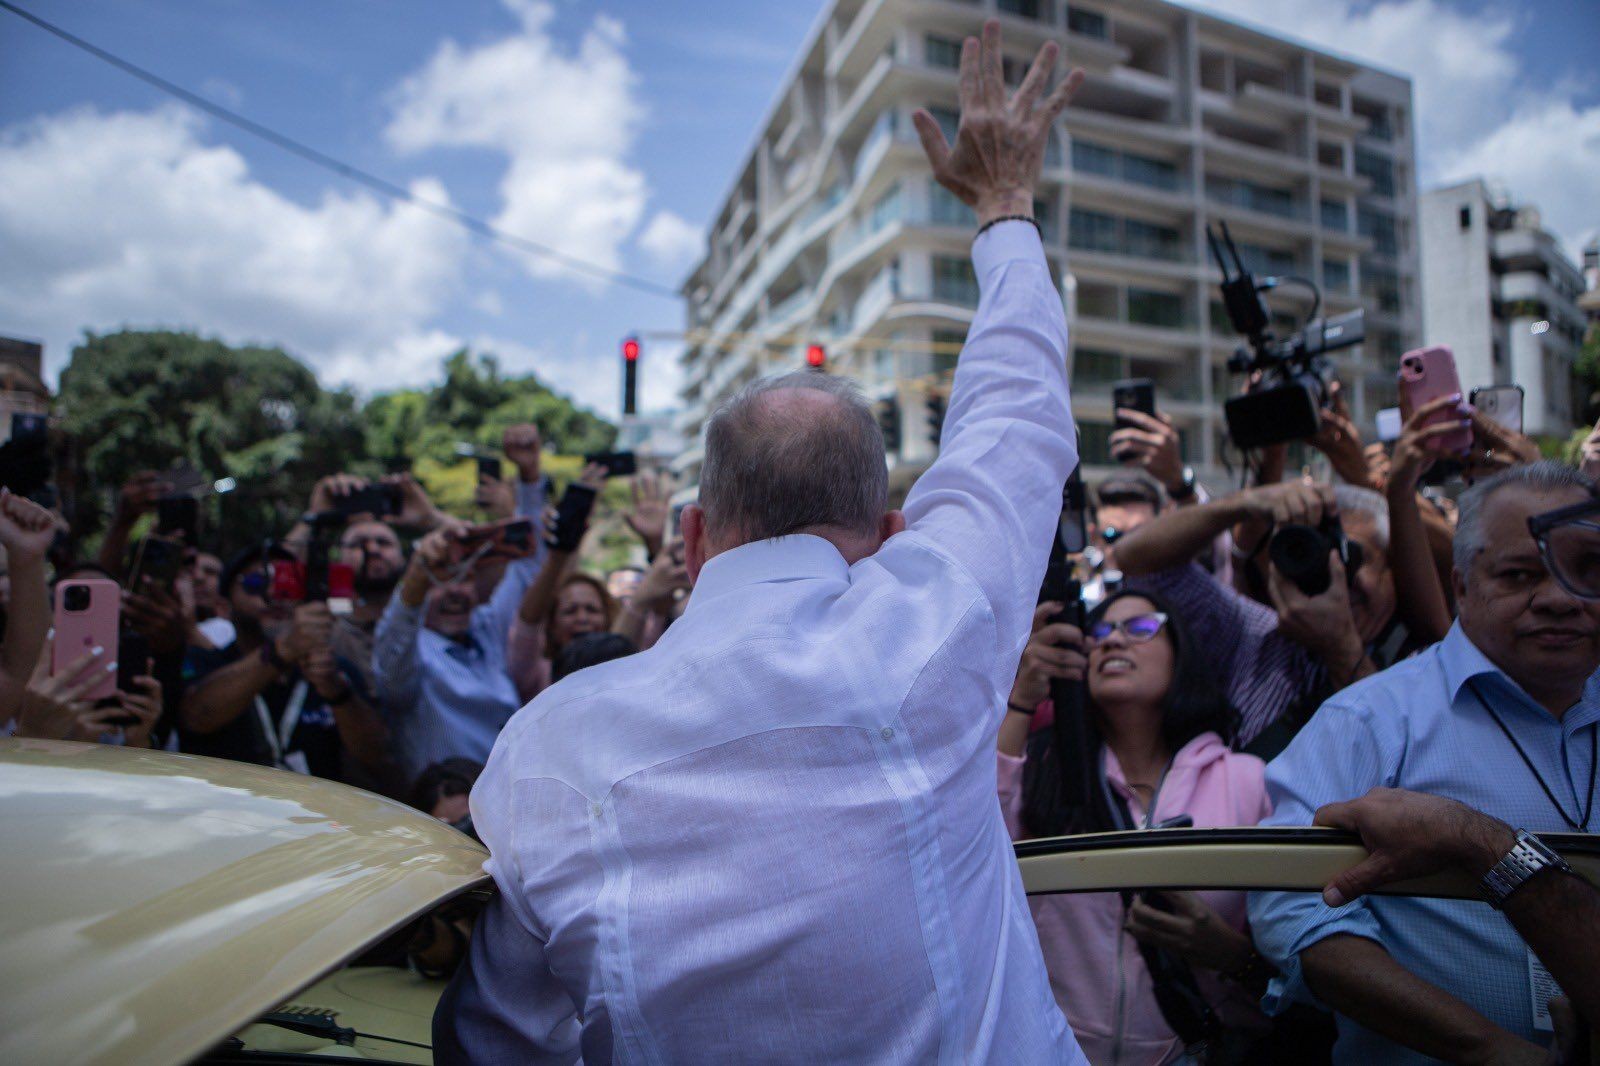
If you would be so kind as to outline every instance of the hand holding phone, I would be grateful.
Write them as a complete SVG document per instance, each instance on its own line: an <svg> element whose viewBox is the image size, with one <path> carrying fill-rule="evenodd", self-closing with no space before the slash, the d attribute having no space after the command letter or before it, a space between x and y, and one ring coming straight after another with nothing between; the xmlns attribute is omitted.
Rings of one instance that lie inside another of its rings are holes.
<svg viewBox="0 0 1600 1066"><path fill-rule="evenodd" d="M637 470L637 461L635 453L630 451L593 453L585 456L585 464L595 464L605 468L605 478L610 478L633 475Z"/></svg>
<svg viewBox="0 0 1600 1066"><path fill-rule="evenodd" d="M1432 401L1449 396L1461 397L1461 388L1452 351L1448 346L1431 346L1406 352L1401 358L1399 374L1399 388L1405 410L1410 413ZM1471 447L1472 433L1470 422L1458 410L1446 409L1428 418L1426 425L1457 423L1458 431L1429 438L1424 446L1439 453L1461 455Z"/></svg>
<svg viewBox="0 0 1600 1066"><path fill-rule="evenodd" d="M52 646L51 675L58 675L87 652L101 649L96 659L108 665L118 662L122 590L117 583L107 579L69 579L57 584L54 611L54 642ZM116 678L108 669L82 694L84 698L92 701L111 696L116 692Z"/></svg>

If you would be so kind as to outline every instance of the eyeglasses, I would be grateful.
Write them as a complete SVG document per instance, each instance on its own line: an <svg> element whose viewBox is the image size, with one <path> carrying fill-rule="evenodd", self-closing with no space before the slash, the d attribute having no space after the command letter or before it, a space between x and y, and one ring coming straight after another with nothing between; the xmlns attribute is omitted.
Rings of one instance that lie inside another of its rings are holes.
<svg viewBox="0 0 1600 1066"><path fill-rule="evenodd" d="M269 587L269 579L266 574L259 571L245 574L239 577L237 581L239 588L248 595L261 596L265 594Z"/></svg>
<svg viewBox="0 0 1600 1066"><path fill-rule="evenodd" d="M1600 599L1600 498L1529 517L1527 524L1545 566L1567 592L1581 599L1592 600Z"/></svg>
<svg viewBox="0 0 1600 1066"><path fill-rule="evenodd" d="M1114 632L1121 632L1130 643L1141 644L1149 642L1157 636L1169 619L1167 613L1155 612L1136 616L1120 621L1101 620L1090 625L1085 638L1092 647L1109 639Z"/></svg>

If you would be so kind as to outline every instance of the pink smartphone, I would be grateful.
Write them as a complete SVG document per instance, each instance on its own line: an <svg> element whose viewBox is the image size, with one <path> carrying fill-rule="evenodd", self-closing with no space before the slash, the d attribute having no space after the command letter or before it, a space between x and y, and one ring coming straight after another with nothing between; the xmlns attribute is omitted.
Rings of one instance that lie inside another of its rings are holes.
<svg viewBox="0 0 1600 1066"><path fill-rule="evenodd" d="M51 675L58 675L85 653L96 647L102 648L101 661L108 666L117 661L120 621L121 589L117 582L102 578L66 580L58 584L55 591L54 622L55 633L51 667ZM116 692L116 675L103 667L96 667L101 673L95 685L83 695L85 699L96 700L113 696Z"/></svg>
<svg viewBox="0 0 1600 1066"><path fill-rule="evenodd" d="M1398 377L1399 389L1406 401L1406 409L1411 412L1440 397L1462 394L1452 350L1447 346L1431 346L1408 351L1401 357ZM1427 441L1429 449L1448 454L1463 454L1470 448L1473 436L1470 422L1464 424L1457 411L1446 409L1429 418L1427 425L1454 423L1458 425L1457 432L1445 434Z"/></svg>

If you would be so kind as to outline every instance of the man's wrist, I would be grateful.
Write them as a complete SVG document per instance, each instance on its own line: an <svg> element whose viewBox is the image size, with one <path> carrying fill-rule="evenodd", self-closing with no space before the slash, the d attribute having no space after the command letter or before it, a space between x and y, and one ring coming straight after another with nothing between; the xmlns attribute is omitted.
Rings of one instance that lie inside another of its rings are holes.
<svg viewBox="0 0 1600 1066"><path fill-rule="evenodd" d="M980 228L1002 218L1015 217L1034 218L1032 189L1015 189L980 199L975 209L978 224Z"/></svg>
<svg viewBox="0 0 1600 1066"><path fill-rule="evenodd" d="M1462 870L1475 878L1480 879L1514 848L1517 839L1515 830L1510 826L1481 812L1473 811L1463 833L1457 834L1458 852L1457 862Z"/></svg>

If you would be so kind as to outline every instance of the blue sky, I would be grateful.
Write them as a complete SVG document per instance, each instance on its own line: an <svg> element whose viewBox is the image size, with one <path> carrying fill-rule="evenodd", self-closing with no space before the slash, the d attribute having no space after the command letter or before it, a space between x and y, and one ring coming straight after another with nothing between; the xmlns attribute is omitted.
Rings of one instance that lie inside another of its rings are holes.
<svg viewBox="0 0 1600 1066"><path fill-rule="evenodd" d="M460 344L497 352L508 369L533 371L606 414L616 411L617 342L627 331L678 329L683 312L678 302L562 275L368 193L213 120L197 118L150 88L0 11L0 309L0 332L43 337L57 369L81 328L188 325L230 340L281 343L333 380L371 391L432 378L441 355ZM539 0L360 0L245 3L240 0L23 0L23 6L155 72L333 154L563 250L675 285L695 257L696 236L721 197L818 9L819 0L567 3ZM1594 0L1554 0L1518 6L1426 0L1213 0L1207 7L1411 74L1416 84L1425 181L1485 172L1545 208L1547 223L1573 247L1600 222L1591 194L1600 168L1600 81L1591 64L1600 11ZM653 407L672 401L674 345L664 341L646 346L645 401Z"/></svg>

